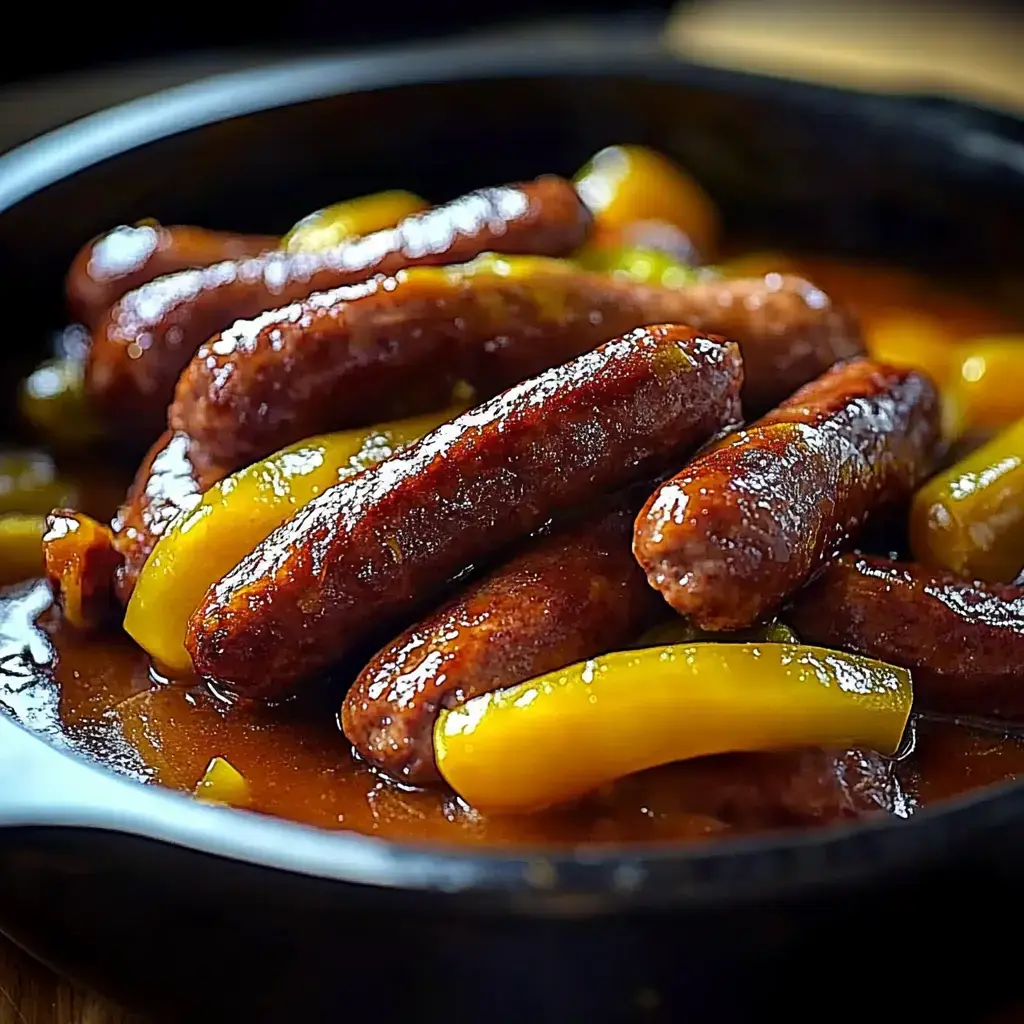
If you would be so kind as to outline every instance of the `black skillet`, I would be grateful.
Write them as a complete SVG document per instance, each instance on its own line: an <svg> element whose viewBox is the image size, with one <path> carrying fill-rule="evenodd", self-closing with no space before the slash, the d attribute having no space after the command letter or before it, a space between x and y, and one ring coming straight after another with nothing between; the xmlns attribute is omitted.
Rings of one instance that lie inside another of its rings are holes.
<svg viewBox="0 0 1024 1024"><path fill-rule="evenodd" d="M122 779L59 750L0 716L0 926L49 964L129 1005L179 1021L315 1021L353 1018L473 1021L734 1020L782 1011L790 1018L847 1019L939 1011L952 1020L1013 990L1018 865L1024 851L1024 786L1003 786L894 823L698 845L513 855L399 845L198 805L187 797ZM88 118L0 158L0 238L7 388L41 354L47 328L61 322L61 279L78 245L106 227L146 216L261 232L285 230L301 213L346 195L403 186L440 200L477 185L572 170L601 145L624 141L650 144L672 154L708 185L733 231L785 245L984 273L1024 270L1024 123L951 102L876 97L700 68L670 60L646 39L607 35L570 44L455 44L349 60L320 58L208 80Z"/></svg>

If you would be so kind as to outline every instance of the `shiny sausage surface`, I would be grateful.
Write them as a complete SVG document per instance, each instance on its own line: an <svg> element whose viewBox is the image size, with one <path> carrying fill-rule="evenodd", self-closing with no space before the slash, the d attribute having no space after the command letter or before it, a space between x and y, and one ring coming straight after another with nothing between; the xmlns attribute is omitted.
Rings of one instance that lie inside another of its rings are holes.
<svg viewBox="0 0 1024 1024"><path fill-rule="evenodd" d="M834 304L825 291L797 276L772 273L757 277L700 282L683 288L685 307L671 319L739 341L743 352L745 384L743 395L744 411L748 420L764 414L803 385L819 376L834 364L864 354L865 350L858 323L849 313Z"/></svg>
<svg viewBox="0 0 1024 1024"><path fill-rule="evenodd" d="M741 629L773 611L860 531L869 515L907 499L930 470L940 438L940 407L934 386L921 374L862 359L840 365L805 387L758 422L699 455L681 473L659 486L637 519L633 549L650 582L676 610L705 630Z"/></svg>
<svg viewBox="0 0 1024 1024"><path fill-rule="evenodd" d="M123 504L112 522L113 545L123 558L116 572L115 594L122 603L126 603L130 597L137 578L157 541L179 513L190 511L196 507L204 490L226 475L219 467L207 464L200 468L193 457L194 442L185 434L167 430L151 448L139 468Z"/></svg>
<svg viewBox="0 0 1024 1024"><path fill-rule="evenodd" d="M661 601L648 586L630 551L633 518L639 502L618 502L617 506L534 542L506 564L471 585L380 651L361 672L343 702L341 721L346 736L363 757L402 781L419 784L439 780L434 758L432 729L438 710L628 644L656 619Z"/></svg>
<svg viewBox="0 0 1024 1024"><path fill-rule="evenodd" d="M336 660L372 628L382 627L469 565L538 528L552 516L666 468L738 417L742 365L736 345L677 326L638 330L523 383L455 419L371 469L322 493L281 526L209 591L190 622L187 647L198 670L249 696L285 696L305 677Z"/></svg>
<svg viewBox="0 0 1024 1024"><path fill-rule="evenodd" d="M915 703L923 708L957 714L1018 719L1024 716L1024 687L1020 671L1024 660L1024 586L972 582L949 572L876 557L849 555L832 562L812 585L798 594L787 616L805 642L835 647L907 667L913 672Z"/></svg>
<svg viewBox="0 0 1024 1024"><path fill-rule="evenodd" d="M279 239L271 236L257 236L210 230L193 226L169 226L141 223L133 226L120 225L90 242L79 251L70 267L65 286L69 310L74 317L91 328L125 294L158 277L189 269L206 267L222 261L247 258L277 248Z"/></svg>
<svg viewBox="0 0 1024 1024"><path fill-rule="evenodd" d="M745 364L744 409L776 403L841 358L861 351L856 327L819 292L798 278L725 281L680 290L643 286L547 260L524 260L505 273L469 268L420 268L314 296L233 326L202 346L180 379L170 414L171 425L195 438L205 459L236 467L314 433L416 412L443 404L458 376L469 381L484 398L638 326L665 322L684 323L738 340Z"/></svg>
<svg viewBox="0 0 1024 1024"><path fill-rule="evenodd" d="M424 213L405 218L399 225L320 252L268 252L249 259L227 261L158 278L124 295L95 326L87 371L87 387L92 402L109 424L159 431L178 376L202 343L233 322L303 298L314 292L360 282L376 274L392 275L403 267L464 262L488 250L561 256L572 252L585 238L591 218L570 183L556 177L542 177L531 183L478 190Z"/></svg>

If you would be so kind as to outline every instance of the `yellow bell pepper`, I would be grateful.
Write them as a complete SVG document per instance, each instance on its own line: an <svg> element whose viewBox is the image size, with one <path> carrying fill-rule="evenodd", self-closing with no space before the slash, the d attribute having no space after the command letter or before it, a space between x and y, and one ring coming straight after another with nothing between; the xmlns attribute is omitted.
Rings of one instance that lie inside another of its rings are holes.
<svg viewBox="0 0 1024 1024"><path fill-rule="evenodd" d="M628 278L641 284L653 284L671 288L680 288L716 276L713 268L698 268L680 262L667 253L642 248L586 247L576 255L576 260L586 269Z"/></svg>
<svg viewBox="0 0 1024 1024"><path fill-rule="evenodd" d="M909 519L910 542L915 558L925 564L950 570L969 578L991 582L1013 582L1024 565L1024 418L923 485L912 500Z"/></svg>
<svg viewBox="0 0 1024 1024"><path fill-rule="evenodd" d="M205 802L237 807L247 807L251 801L250 787L246 779L229 761L221 757L214 757L210 762L203 776L197 784L193 795Z"/></svg>
<svg viewBox="0 0 1024 1024"><path fill-rule="evenodd" d="M42 540L45 530L45 516L19 513L0 515L0 585L4 586L43 575L44 567Z"/></svg>
<svg viewBox="0 0 1024 1024"><path fill-rule="evenodd" d="M891 755L898 749L912 706L911 677L905 669L826 649L798 645L698 643L613 653L515 686L476 697L439 715L434 728L435 755L441 775L466 802L484 812L523 813L569 801L623 776L666 763L720 753L766 751L811 746L866 746Z"/></svg>
<svg viewBox="0 0 1024 1024"><path fill-rule="evenodd" d="M627 145L608 147L600 151L579 171L574 180L578 193L595 216L594 239L614 241L628 226L644 221L660 221L674 226L687 235L704 259L710 259L716 247L719 230L718 214L712 201L696 181L662 154L642 146Z"/></svg>
<svg viewBox="0 0 1024 1024"><path fill-rule="evenodd" d="M958 358L955 336L938 316L922 312L887 311L883 313L861 318L866 346L870 355L876 359L894 366L923 370L939 387L944 387L956 374Z"/></svg>
<svg viewBox="0 0 1024 1024"><path fill-rule="evenodd" d="M345 431L303 441L235 473L206 491L195 510L177 520L158 541L144 566L126 610L123 629L171 675L192 672L191 660L183 644L189 619L209 588L304 504L325 489L388 457L399 447L412 442L465 409L464 403L440 411L372 427Z"/></svg>
<svg viewBox="0 0 1024 1024"><path fill-rule="evenodd" d="M1024 415L1024 395L1018 382L1021 365L1024 360L1024 336L1006 336L977 339L958 346L953 384L954 394L961 406L966 427L971 430L982 431L1002 428Z"/></svg>
<svg viewBox="0 0 1024 1024"><path fill-rule="evenodd" d="M406 217L425 210L430 206L424 199L406 191L395 190L373 194L344 201L314 212L297 223L282 240L281 247L291 252L320 250L332 247L352 238L393 227Z"/></svg>

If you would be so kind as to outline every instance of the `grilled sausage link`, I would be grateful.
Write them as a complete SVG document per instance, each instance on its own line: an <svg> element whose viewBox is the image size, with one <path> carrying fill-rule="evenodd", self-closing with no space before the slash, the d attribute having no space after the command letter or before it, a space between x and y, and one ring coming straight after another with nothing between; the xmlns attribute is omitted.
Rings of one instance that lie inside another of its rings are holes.
<svg viewBox="0 0 1024 1024"><path fill-rule="evenodd" d="M252 236L188 226L169 226L142 223L134 226L120 225L86 244L77 254L69 270L65 286L69 310L73 316L89 327L94 326L113 304L128 292L158 277L189 269L206 267L222 261L248 258L276 248L279 240L269 236Z"/></svg>
<svg viewBox="0 0 1024 1024"><path fill-rule="evenodd" d="M763 419L698 456L681 473L659 486L637 519L633 549L650 582L676 610L707 631L743 628L774 610L862 528L867 517L882 507L905 501L930 470L940 437L939 404L934 386L920 374L862 359L838 366L804 388Z"/></svg>
<svg viewBox="0 0 1024 1024"><path fill-rule="evenodd" d="M453 420L359 476L326 490L281 526L209 591L190 621L187 646L197 669L250 696L279 697L294 689L301 679L340 657L372 628L384 625L467 566L540 527L551 516L662 470L738 417L742 365L736 345L679 327L657 327L636 331L521 384Z"/></svg>
<svg viewBox="0 0 1024 1024"><path fill-rule="evenodd" d="M199 468L193 455L195 445L186 434L167 431L154 444L140 466L123 504L112 522L113 545L122 557L116 571L114 592L123 605L130 598L136 580L157 541L176 517L195 508L205 490L226 475L219 467L207 464Z"/></svg>
<svg viewBox="0 0 1024 1024"><path fill-rule="evenodd" d="M438 269L416 268L396 276L323 293L234 326L201 347L180 379L170 414L171 426L192 435L206 459L224 465L244 464L313 433L363 423L377 416L406 415L442 404L457 377L469 380L483 397L491 395L640 325L665 322L686 323L738 340L745 362L744 408L775 404L839 359L862 350L856 326L824 299L809 306L806 297L812 286L798 278L784 279L777 288L761 280L716 282L682 290L643 286L575 269L552 260L524 260L498 274L488 266ZM716 314L728 330L716 330Z"/></svg>
<svg viewBox="0 0 1024 1024"><path fill-rule="evenodd" d="M108 423L158 433L177 378L202 343L238 319L244 319L319 291L359 282L377 274L391 275L406 266L464 262L488 250L561 256L572 252L585 238L591 218L570 183L556 177L542 177L531 183L478 190L427 212L406 218L396 228L384 230L321 252L267 252L250 259L227 261L158 278L124 295L95 326L87 369L87 388L91 401Z"/></svg>
<svg viewBox="0 0 1024 1024"><path fill-rule="evenodd" d="M788 617L806 642L841 648L912 669L916 706L956 714L1018 719L1024 716L1024 688L1021 684L1020 667L1024 662L1024 586L972 582L949 572L879 558L849 555L832 562L815 582L797 595Z"/></svg>
<svg viewBox="0 0 1024 1024"><path fill-rule="evenodd" d="M661 601L649 587L629 548L636 503L621 504L535 542L508 563L474 583L379 652L359 675L343 703L341 720L344 733L363 757L402 781L421 783L439 780L434 757L432 728L439 709L612 650L633 640L656 619Z"/></svg>
<svg viewBox="0 0 1024 1024"><path fill-rule="evenodd" d="M743 395L744 412L748 420L763 415L803 385L821 375L835 363L865 354L859 326L850 313L835 305L820 288L794 275L768 274L760 277L701 282L684 288L685 308L674 319L700 330L709 331L739 341L743 352L745 385Z"/></svg>

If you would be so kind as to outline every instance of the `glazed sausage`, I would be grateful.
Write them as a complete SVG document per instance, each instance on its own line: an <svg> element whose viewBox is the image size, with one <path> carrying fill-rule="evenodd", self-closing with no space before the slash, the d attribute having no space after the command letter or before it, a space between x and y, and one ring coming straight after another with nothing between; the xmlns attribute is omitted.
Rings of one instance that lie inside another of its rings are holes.
<svg viewBox="0 0 1024 1024"><path fill-rule="evenodd" d="M915 705L932 710L996 718L1024 717L1024 690L1020 676L1024 655L1024 586L973 582L949 572L880 558L849 555L832 562L812 585L799 593L788 616L804 641L840 648L909 668L913 674Z"/></svg>
<svg viewBox="0 0 1024 1024"><path fill-rule="evenodd" d="M848 312L835 305L821 289L796 275L768 274L760 277L705 281L684 288L686 307L674 320L739 341L743 352L745 385L743 395L743 409L748 420L763 414L837 362L848 360L866 353L858 324Z"/></svg>
<svg viewBox="0 0 1024 1024"><path fill-rule="evenodd" d="M718 820L740 831L812 826L894 813L903 794L892 762L871 751L839 751L811 748L776 752L719 755L682 762L661 770L620 779L615 785L620 803L629 803L620 791L636 788L637 794L652 811L670 814L677 808ZM600 805L600 795L589 802Z"/></svg>
<svg viewBox="0 0 1024 1024"><path fill-rule="evenodd" d="M838 366L804 388L763 419L698 456L681 473L659 486L637 519L633 549L650 582L676 610L707 631L746 627L774 610L862 528L868 516L907 499L931 469L940 437L939 403L934 386L920 374L862 359Z"/></svg>
<svg viewBox="0 0 1024 1024"><path fill-rule="evenodd" d="M427 212L407 217L399 225L320 252L268 252L247 260L225 261L200 270L190 270L158 278L123 296L94 329L87 372L87 388L94 405L109 423L157 433L179 375L202 342L235 321L302 298L318 291L360 282L376 274L393 274L405 266L465 262L488 250L561 256L571 253L585 238L591 218L570 183L556 177L542 177L531 183L478 190Z"/></svg>
<svg viewBox="0 0 1024 1024"><path fill-rule="evenodd" d="M189 226L164 226L154 223L141 223L134 226L121 225L91 241L80 250L72 263L66 281L66 294L70 313L91 328L113 304L128 292L158 277L189 269L206 267L222 261L247 258L277 248L279 239L269 236L250 236Z"/></svg>
<svg viewBox="0 0 1024 1024"><path fill-rule="evenodd" d="M180 513L190 511L198 504L203 492L226 474L218 467L209 464L199 468L193 456L194 444L186 434L167 431L154 444L140 466L123 504L112 522L113 545L122 557L116 571L115 593L122 603L127 603L139 574L157 541L170 524Z"/></svg>
<svg viewBox="0 0 1024 1024"><path fill-rule="evenodd" d="M680 290L649 287L573 269L556 261L522 260L502 273L485 268L413 269L392 280L377 280L315 296L232 327L202 346L180 379L170 414L170 425L193 436L203 456L223 465L240 465L311 434L358 424L379 416L406 415L442 404L458 376L470 382L485 398L638 326L661 322L696 323L698 327L739 341L745 361L744 407L779 401L840 358L861 350L855 325L824 301L806 304L807 283L789 278L777 289L758 280L721 282ZM729 331L715 329L716 309Z"/></svg>
<svg viewBox="0 0 1024 1024"><path fill-rule="evenodd" d="M197 670L249 696L280 697L291 691L302 678L339 658L373 627L384 625L465 567L538 528L550 517L610 491L657 473L740 416L741 357L735 344L679 327L656 327L633 332L519 385L464 414L358 476L326 490L280 527L209 591L191 620L186 644Z"/></svg>
<svg viewBox="0 0 1024 1024"><path fill-rule="evenodd" d="M434 758L432 728L439 709L606 652L631 642L656 619L660 602L629 552L632 524L639 502L623 503L537 541L506 564L470 586L380 651L359 675L343 703L341 721L346 736L362 756L401 781L420 783L439 780Z"/></svg>

